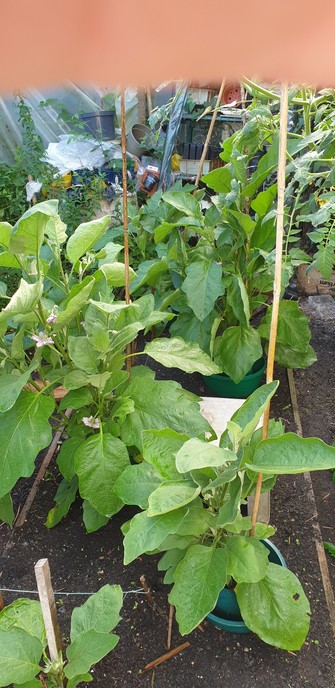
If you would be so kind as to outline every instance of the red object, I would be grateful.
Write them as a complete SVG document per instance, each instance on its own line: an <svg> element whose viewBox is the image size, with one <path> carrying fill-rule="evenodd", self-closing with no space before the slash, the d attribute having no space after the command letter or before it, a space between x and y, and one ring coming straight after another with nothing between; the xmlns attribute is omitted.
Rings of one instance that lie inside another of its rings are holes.
<svg viewBox="0 0 335 688"><path fill-rule="evenodd" d="M221 102L228 105L234 102L236 105L240 105L241 101L241 87L239 82L228 82L224 88L223 94Z"/></svg>

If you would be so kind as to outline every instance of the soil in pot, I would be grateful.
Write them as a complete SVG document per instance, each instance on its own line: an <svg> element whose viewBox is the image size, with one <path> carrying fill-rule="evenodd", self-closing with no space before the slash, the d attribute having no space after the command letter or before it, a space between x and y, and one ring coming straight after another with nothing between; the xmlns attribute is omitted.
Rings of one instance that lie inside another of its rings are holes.
<svg viewBox="0 0 335 688"><path fill-rule="evenodd" d="M227 632L243 634L251 632L245 624L241 616L236 596L234 590L230 588L224 588L220 593L216 606L213 611L207 615L206 619L218 628ZM262 543L266 546L269 551L269 562L277 564L286 568L286 563L282 555L276 546L270 540L262 540Z"/></svg>
<svg viewBox="0 0 335 688"><path fill-rule="evenodd" d="M266 366L266 361L264 356L256 361L247 375L237 384L227 375L223 373L203 377L204 383L208 390L218 396L226 398L246 398L261 385L263 376Z"/></svg>

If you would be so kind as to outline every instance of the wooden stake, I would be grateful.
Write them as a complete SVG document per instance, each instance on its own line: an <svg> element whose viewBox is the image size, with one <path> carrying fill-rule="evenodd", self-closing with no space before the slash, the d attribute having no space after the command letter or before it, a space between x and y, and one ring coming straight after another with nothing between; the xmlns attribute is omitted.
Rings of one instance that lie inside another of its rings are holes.
<svg viewBox="0 0 335 688"><path fill-rule="evenodd" d="M147 583L146 579L144 575L143 574L140 578L140 582L144 591L146 595L147 600L151 607L155 604L153 596Z"/></svg>
<svg viewBox="0 0 335 688"><path fill-rule="evenodd" d="M125 299L127 304L130 304L129 271L129 253L128 230L128 213L127 182L127 167L126 144L125 92L124 87L121 90L121 137L122 159L122 175L123 197L123 216L124 238L124 252L125 274ZM131 367L131 358L127 358L126 361L127 372L130 373ZM131 345L128 343L126 350L127 356L131 356Z"/></svg>
<svg viewBox="0 0 335 688"><path fill-rule="evenodd" d="M5 605L3 595L0 591L0 611L2 611Z"/></svg>
<svg viewBox="0 0 335 688"><path fill-rule="evenodd" d="M281 289L282 263L283 240L284 230L284 202L286 171L286 161L288 102L288 84L282 84L280 115L279 149L278 164L277 226L276 237L275 272L274 280L272 313L270 331L266 379L267 384L273 380L274 362L277 332ZM257 518L262 484L262 474L259 472L257 480L252 517L252 524L250 535L253 535ZM262 439L266 439L268 432L268 428L270 412L270 403L264 412Z"/></svg>
<svg viewBox="0 0 335 688"><path fill-rule="evenodd" d="M198 187L202 173L204 161L205 161L209 144L212 134L217 116L218 108L221 102L222 97L225 84L225 80L223 80L221 84L216 103L208 131L199 165L198 171L195 184L196 188Z"/></svg>
<svg viewBox="0 0 335 688"><path fill-rule="evenodd" d="M19 527L23 526L27 518L27 516L35 498L40 482L43 480L45 473L52 459L63 432L63 428L56 432L45 456L36 477L23 507L15 522L15 527ZM72 411L68 409L65 413L66 417L70 417Z"/></svg>
<svg viewBox="0 0 335 688"><path fill-rule="evenodd" d="M35 574L40 602L41 606L46 633L50 657L51 661L58 660L59 654L62 650L62 644L60 631L58 623L57 612L52 585L48 559L44 558L39 560L35 566Z"/></svg>
<svg viewBox="0 0 335 688"><path fill-rule="evenodd" d="M168 628L167 641L167 649L170 650L171 648L172 630L172 626L174 614L174 606L170 603L169 610Z"/></svg>
<svg viewBox="0 0 335 688"><path fill-rule="evenodd" d="M155 660L147 664L144 668L141 673L144 673L153 669L171 658L175 656L190 646L190 642L186 642L181 645L175 648L161 656Z"/></svg>

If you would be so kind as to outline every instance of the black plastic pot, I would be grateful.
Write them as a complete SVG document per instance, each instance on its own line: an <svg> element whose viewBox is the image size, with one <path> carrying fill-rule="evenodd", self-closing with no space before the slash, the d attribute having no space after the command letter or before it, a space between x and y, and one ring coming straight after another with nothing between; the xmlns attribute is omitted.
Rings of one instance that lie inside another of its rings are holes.
<svg viewBox="0 0 335 688"><path fill-rule="evenodd" d="M84 131L91 134L96 138L100 140L107 140L115 138L115 111L101 111L99 112L83 113L78 116L84 127Z"/></svg>

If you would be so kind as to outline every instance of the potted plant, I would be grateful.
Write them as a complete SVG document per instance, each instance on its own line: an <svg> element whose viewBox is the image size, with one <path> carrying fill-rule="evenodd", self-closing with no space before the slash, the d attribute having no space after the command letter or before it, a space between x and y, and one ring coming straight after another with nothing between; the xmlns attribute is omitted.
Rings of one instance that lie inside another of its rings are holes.
<svg viewBox="0 0 335 688"><path fill-rule="evenodd" d="M221 437L219 447L198 438L190 438L167 430L143 432L143 463L138 466L130 466L116 482L116 492L123 501L140 506L143 510L124 525L124 562L128 564L143 553L163 553L157 568L165 572L164 582L173 586L168 599L176 607L176 616L181 634L190 633L216 606L221 591L227 586L233 588L244 624L265 642L286 650L300 649L310 628L309 603L299 581L290 570L269 560L269 551L265 540L274 534L275 528L258 522L252 534L250 517L242 515L242 508L248 495L253 493L258 472L264 473L263 490L273 487L278 474L293 474L311 470L329 469L335 467L335 449L314 438L304 439L292 433L285 433L281 422L270 421L268 439L262 440L262 429L256 429L265 409L278 386L276 381L258 388L232 417Z"/></svg>

